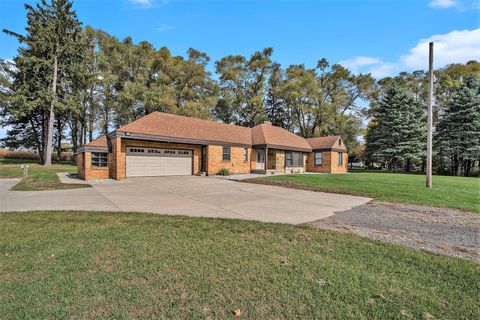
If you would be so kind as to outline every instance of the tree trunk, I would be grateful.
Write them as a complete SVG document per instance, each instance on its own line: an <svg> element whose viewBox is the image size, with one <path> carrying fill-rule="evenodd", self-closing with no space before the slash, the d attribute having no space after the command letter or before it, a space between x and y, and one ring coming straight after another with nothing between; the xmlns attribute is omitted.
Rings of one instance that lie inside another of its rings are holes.
<svg viewBox="0 0 480 320"><path fill-rule="evenodd" d="M62 133L63 129L62 128L61 117L57 118L57 128L58 132L57 143L57 160L60 160L62 151Z"/></svg>
<svg viewBox="0 0 480 320"><path fill-rule="evenodd" d="M407 159L406 166L406 172L409 173L410 171L411 163L410 159Z"/></svg>
<svg viewBox="0 0 480 320"><path fill-rule="evenodd" d="M461 174L461 170L462 162L459 158L457 154L455 157L455 174L456 176L460 176Z"/></svg>
<svg viewBox="0 0 480 320"><path fill-rule="evenodd" d="M89 123L88 127L89 137L89 141L90 143L93 139L94 123L94 104L93 93L93 89L91 89L92 91L90 95L89 102Z"/></svg>
<svg viewBox="0 0 480 320"><path fill-rule="evenodd" d="M46 138L45 153L44 166L51 166L51 160L53 145L53 130L55 117L54 108L57 98L56 92L57 82L58 66L57 55L55 55L54 58L53 72L52 89L52 99L49 112L47 134Z"/></svg>
<svg viewBox="0 0 480 320"><path fill-rule="evenodd" d="M83 113L81 122L82 126L82 145L85 145L87 142L87 124L86 116L87 118L86 111L86 100L84 97L83 106Z"/></svg>
<svg viewBox="0 0 480 320"><path fill-rule="evenodd" d="M72 122L72 125L70 129L71 130L70 134L71 134L72 147L72 151L75 153L77 152L78 140L78 136L77 138L78 133L77 130L78 130L77 126L77 122L75 119L73 124Z"/></svg>
<svg viewBox="0 0 480 320"><path fill-rule="evenodd" d="M472 162L471 160L467 160L466 163L466 169L464 173L465 177L469 177L471 173Z"/></svg>
<svg viewBox="0 0 480 320"><path fill-rule="evenodd" d="M110 89L110 85L107 81L105 91L105 99L103 108L104 110L104 115L103 134L108 134L109 126L109 103Z"/></svg>

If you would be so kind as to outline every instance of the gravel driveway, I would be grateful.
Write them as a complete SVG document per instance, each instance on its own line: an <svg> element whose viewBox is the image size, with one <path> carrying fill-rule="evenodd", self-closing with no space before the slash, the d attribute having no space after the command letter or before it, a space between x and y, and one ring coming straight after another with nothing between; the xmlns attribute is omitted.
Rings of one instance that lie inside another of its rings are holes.
<svg viewBox="0 0 480 320"><path fill-rule="evenodd" d="M315 227L340 231L352 232L361 236L405 245L416 249L440 253L452 256L480 261L480 215L451 209L444 209L415 205L371 202L334 215L327 218L310 223Z"/></svg>

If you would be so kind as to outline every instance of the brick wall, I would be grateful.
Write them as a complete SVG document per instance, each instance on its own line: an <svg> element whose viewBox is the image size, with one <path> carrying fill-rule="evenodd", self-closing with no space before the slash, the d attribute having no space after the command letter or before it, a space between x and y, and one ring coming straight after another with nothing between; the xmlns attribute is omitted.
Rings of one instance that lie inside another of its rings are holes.
<svg viewBox="0 0 480 320"><path fill-rule="evenodd" d="M331 162L332 163L331 170L332 173L344 173L348 171L348 153L346 152L342 152L343 154L343 162L342 166L338 166L338 152L333 151L332 153Z"/></svg>
<svg viewBox="0 0 480 320"><path fill-rule="evenodd" d="M307 158L307 172L333 173L338 173L347 172L348 153L343 152L343 165L339 167L338 164L338 153L335 151L323 151L323 161L321 166L315 166L314 161L314 152L308 153Z"/></svg>
<svg viewBox="0 0 480 320"><path fill-rule="evenodd" d="M209 145L207 148L207 170L209 175L213 175L217 173L220 169L224 168L228 169L232 173L250 173L251 161L253 155L252 149L248 148L248 161L244 161L244 147L231 147L231 154L230 161L223 161L222 154L223 156L223 146Z"/></svg>
<svg viewBox="0 0 480 320"><path fill-rule="evenodd" d="M268 159L267 163L268 167L268 170L284 170L285 168L285 151L282 150L270 149L268 151Z"/></svg>
<svg viewBox="0 0 480 320"><path fill-rule="evenodd" d="M284 170L285 168L285 151L281 150L276 150L276 155L275 160L276 170Z"/></svg>
<svg viewBox="0 0 480 320"><path fill-rule="evenodd" d="M116 137L110 141L111 145L111 153L108 158L111 159L110 172L110 178L120 180L125 178L125 172L126 174L125 166L126 160L125 156L125 152L122 153L122 140L120 137Z"/></svg>
<svg viewBox="0 0 480 320"><path fill-rule="evenodd" d="M80 153L77 158L77 170L80 178L87 180L114 178L115 179L124 179L126 172L126 148L132 146L158 148L185 149L193 150L193 166L194 174L199 174L201 166L201 146L197 145L166 143L159 142L128 139L123 139L116 137L110 141L112 152L108 154L109 168L91 168L91 152L85 152L83 156ZM231 147L231 157L230 161L222 161L223 146L209 145L207 148L207 171L209 175L216 174L220 169L224 168L228 169L231 173L249 173L256 168L256 150L248 148L248 161L244 161L244 147ZM276 170L284 170L287 172L302 172L306 170L310 172L341 173L348 171L348 154L343 151L343 165L338 167L338 153L335 151L327 151L323 152L323 166L314 166L314 153L304 153L304 164L303 168L293 168L285 167L285 152L281 150L274 150L269 159L269 163L274 160Z"/></svg>
<svg viewBox="0 0 480 320"><path fill-rule="evenodd" d="M91 152L85 152L82 154L78 154L77 159L77 171L80 178L85 180L89 180L108 179L109 177L109 167L96 168L92 168L91 163L91 156L92 156ZM82 162L85 161L85 163Z"/></svg>
<svg viewBox="0 0 480 320"><path fill-rule="evenodd" d="M77 174L80 179L85 179L85 173L83 165L83 161L84 153L78 153L76 157L77 170Z"/></svg>

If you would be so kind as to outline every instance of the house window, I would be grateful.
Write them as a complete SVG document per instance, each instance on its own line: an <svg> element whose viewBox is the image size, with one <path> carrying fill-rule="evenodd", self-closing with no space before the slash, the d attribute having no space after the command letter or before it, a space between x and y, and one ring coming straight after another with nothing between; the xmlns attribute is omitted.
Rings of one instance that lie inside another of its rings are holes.
<svg viewBox="0 0 480 320"><path fill-rule="evenodd" d="M303 165L303 154L300 152L287 152L285 153L286 157L286 166L289 167L302 167Z"/></svg>
<svg viewBox="0 0 480 320"><path fill-rule="evenodd" d="M248 161L248 148L244 148L244 161Z"/></svg>
<svg viewBox="0 0 480 320"><path fill-rule="evenodd" d="M342 152L338 152L338 166L342 166L343 164L343 154Z"/></svg>
<svg viewBox="0 0 480 320"><path fill-rule="evenodd" d="M230 161L231 157L231 147L229 146L223 146L223 148L222 157L223 161Z"/></svg>
<svg viewBox="0 0 480 320"><path fill-rule="evenodd" d="M91 164L92 167L95 168L99 168L108 167L108 153L92 153Z"/></svg>
<svg viewBox="0 0 480 320"><path fill-rule="evenodd" d="M323 153L321 152L315 152L315 156L314 163L316 166L321 166L323 163Z"/></svg>

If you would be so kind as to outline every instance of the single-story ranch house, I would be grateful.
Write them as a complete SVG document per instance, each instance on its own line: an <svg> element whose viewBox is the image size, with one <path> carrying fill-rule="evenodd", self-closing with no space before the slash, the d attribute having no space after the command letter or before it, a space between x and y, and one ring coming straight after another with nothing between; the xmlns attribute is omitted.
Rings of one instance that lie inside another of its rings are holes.
<svg viewBox="0 0 480 320"><path fill-rule="evenodd" d="M202 174L213 175L224 167L232 173L255 173L274 174L280 172L296 173L309 172L339 173L347 171L347 151L340 136L335 136L305 139L282 128L263 123L251 128L158 112L154 112L122 127L79 148L77 162L79 176L84 180L101 179L123 179L127 177L176 175L198 175Z"/></svg>

